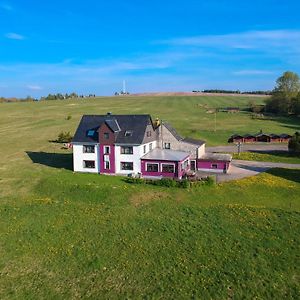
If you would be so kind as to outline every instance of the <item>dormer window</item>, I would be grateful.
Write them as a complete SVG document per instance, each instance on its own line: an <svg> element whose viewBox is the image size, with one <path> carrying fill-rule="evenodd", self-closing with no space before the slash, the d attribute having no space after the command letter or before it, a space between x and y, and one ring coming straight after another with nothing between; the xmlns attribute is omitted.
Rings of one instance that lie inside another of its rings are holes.
<svg viewBox="0 0 300 300"><path fill-rule="evenodd" d="M169 143L164 143L164 148L167 149L171 149L171 144Z"/></svg>
<svg viewBox="0 0 300 300"><path fill-rule="evenodd" d="M89 137L93 137L95 133L95 130L88 130L87 135Z"/></svg>
<svg viewBox="0 0 300 300"><path fill-rule="evenodd" d="M129 137L132 136L133 132L131 131L125 131L125 137Z"/></svg>

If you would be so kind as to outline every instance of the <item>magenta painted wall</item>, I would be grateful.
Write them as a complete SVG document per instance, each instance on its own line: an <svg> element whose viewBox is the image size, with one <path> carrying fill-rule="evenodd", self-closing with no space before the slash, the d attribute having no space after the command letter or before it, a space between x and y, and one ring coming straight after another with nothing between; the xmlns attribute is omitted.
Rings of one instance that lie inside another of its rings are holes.
<svg viewBox="0 0 300 300"><path fill-rule="evenodd" d="M100 148L100 173L107 174L114 174L115 172L115 146L113 145L103 145L101 144L99 148ZM109 146L110 148L109 161L110 159L110 168L109 170L104 168L104 148L105 146Z"/></svg>
<svg viewBox="0 0 300 300"><path fill-rule="evenodd" d="M229 164L228 162L220 161L204 161L198 160L197 163L197 168L200 169L212 169L213 171L212 164L216 164L218 165L217 170L224 170L225 166L227 171L228 167L229 169Z"/></svg>
<svg viewBox="0 0 300 300"><path fill-rule="evenodd" d="M143 176L163 177L172 178L181 178L186 170L182 170L181 165L183 161L179 162L170 161L152 160L141 160L141 172ZM175 173L155 172L147 172L146 169L146 163L158 163L159 165L159 170L161 170L161 165L164 164L174 164L175 166Z"/></svg>

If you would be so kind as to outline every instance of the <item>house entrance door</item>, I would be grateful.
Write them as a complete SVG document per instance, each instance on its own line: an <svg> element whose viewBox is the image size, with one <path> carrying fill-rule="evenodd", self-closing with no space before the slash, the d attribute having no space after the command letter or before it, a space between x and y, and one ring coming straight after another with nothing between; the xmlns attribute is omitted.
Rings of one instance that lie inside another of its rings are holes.
<svg viewBox="0 0 300 300"><path fill-rule="evenodd" d="M196 161L195 160L191 160L190 162L191 164L190 165L190 169L193 171L197 170L196 169Z"/></svg>

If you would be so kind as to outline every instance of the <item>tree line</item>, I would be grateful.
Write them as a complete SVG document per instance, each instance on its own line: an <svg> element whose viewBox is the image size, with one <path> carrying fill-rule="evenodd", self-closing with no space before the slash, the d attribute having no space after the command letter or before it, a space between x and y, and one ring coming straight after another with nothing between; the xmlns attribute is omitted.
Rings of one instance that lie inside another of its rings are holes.
<svg viewBox="0 0 300 300"><path fill-rule="evenodd" d="M195 90L191 91L194 93L212 93L229 94L244 94L261 95L272 95L272 91L243 91L243 92L239 90L232 90L214 89L209 89L205 90L199 91Z"/></svg>
<svg viewBox="0 0 300 300"><path fill-rule="evenodd" d="M74 98L95 98L96 96L95 94L83 95L78 95L78 94L74 92L69 94L68 93L64 94L60 93L52 94L48 94L47 96L43 96L39 99L28 96L25 98L7 97L9 98L4 97L0 97L0 103L7 102L17 102L21 101L26 102L38 101L49 100L64 100Z"/></svg>
<svg viewBox="0 0 300 300"><path fill-rule="evenodd" d="M41 97L40 100L64 100L74 98L93 98L97 96L94 94L90 94L86 96L84 95L78 95L78 94L74 92L69 94L68 93L64 94L59 93L55 94L47 94L49 95L45 97Z"/></svg>

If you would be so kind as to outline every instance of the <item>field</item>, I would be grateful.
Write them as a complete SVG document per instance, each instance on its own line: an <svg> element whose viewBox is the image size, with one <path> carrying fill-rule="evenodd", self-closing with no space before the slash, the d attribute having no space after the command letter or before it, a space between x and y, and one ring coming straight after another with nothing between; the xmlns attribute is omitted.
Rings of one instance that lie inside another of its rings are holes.
<svg viewBox="0 0 300 300"><path fill-rule="evenodd" d="M268 153L250 152L243 152L239 154L235 153L232 154L234 159L242 160L257 161L268 162L281 163L296 164L300 164L300 157L289 153L290 152L284 151L273 151Z"/></svg>
<svg viewBox="0 0 300 300"><path fill-rule="evenodd" d="M232 299L296 299L300 292L299 240L300 220L300 170L275 169L255 177L215 186L205 186L190 190L126 184L123 178L72 173L72 151L61 149L59 145L51 142L61 130L74 132L82 114L119 113L148 113L169 121L183 135L207 140L210 145L226 144L228 136L235 132L243 133L260 131L292 133L299 128L299 121L292 119L252 120L247 113L232 114L217 113L217 131L214 133L214 115L205 113L204 104L210 107L235 106L247 106L248 97L132 97L101 98L94 100L51 101L42 103L20 103L0 104L0 299L75 299L82 298L105 299Z"/></svg>

